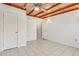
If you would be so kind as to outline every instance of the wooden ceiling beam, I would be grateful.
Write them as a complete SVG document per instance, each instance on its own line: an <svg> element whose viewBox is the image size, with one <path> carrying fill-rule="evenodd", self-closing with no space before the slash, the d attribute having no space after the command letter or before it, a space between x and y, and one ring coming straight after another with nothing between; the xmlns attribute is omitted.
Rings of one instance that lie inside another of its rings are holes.
<svg viewBox="0 0 79 59"><path fill-rule="evenodd" d="M23 8L26 10L27 6L26 8L27 4L28 3L25 3Z"/></svg>
<svg viewBox="0 0 79 59"><path fill-rule="evenodd" d="M21 9L21 10L26 10L26 8L23 9L23 8L18 7L11 4L11 3L2 3L9 6L15 7ZM24 7L27 5L27 3L24 5ZM35 17L34 16L30 15L29 16ZM33 12L31 11L31 12ZM39 18L37 17L37 18ZM35 16L36 17L36 16Z"/></svg>
<svg viewBox="0 0 79 59"><path fill-rule="evenodd" d="M30 16L37 18L42 19L44 18L40 18L36 16L28 15L29 16Z"/></svg>
<svg viewBox="0 0 79 59"><path fill-rule="evenodd" d="M76 5L79 3L73 3L73 4L66 6L62 8L58 9L54 11L52 11L46 14L39 16L38 17L42 18L43 17L51 14L62 10Z"/></svg>
<svg viewBox="0 0 79 59"><path fill-rule="evenodd" d="M30 15L34 10L34 7L33 9L26 15Z"/></svg>
<svg viewBox="0 0 79 59"><path fill-rule="evenodd" d="M49 10L53 8L54 7L58 6L58 5L62 3L56 3L56 4L45 10ZM32 16L36 16L44 12L42 11L38 13Z"/></svg>
<svg viewBox="0 0 79 59"><path fill-rule="evenodd" d="M27 14L28 15L29 15L33 13L34 12L34 8ZM41 4L39 7L42 6ZM33 16L32 14L31 16Z"/></svg>
<svg viewBox="0 0 79 59"><path fill-rule="evenodd" d="M25 2L24 7L26 7L27 3L26 4Z"/></svg>
<svg viewBox="0 0 79 59"><path fill-rule="evenodd" d="M26 8L25 8L27 4L26 2L24 5L24 9L13 5L10 3L2 3L9 6L10 6L21 9L22 10L26 10ZM37 16L27 15L30 16L35 17ZM31 13L33 11L32 9ZM38 16L37 18L39 18Z"/></svg>
<svg viewBox="0 0 79 59"><path fill-rule="evenodd" d="M79 8L76 8L68 10L55 14L45 17L42 17L42 19L54 16L66 13L76 10L78 10Z"/></svg>
<svg viewBox="0 0 79 59"><path fill-rule="evenodd" d="M11 3L3 3L3 4L14 7L18 8L22 10L26 10L25 9L14 5Z"/></svg>
<svg viewBox="0 0 79 59"><path fill-rule="evenodd" d="M11 5L11 3L10 3L4 3L2 4Z"/></svg>

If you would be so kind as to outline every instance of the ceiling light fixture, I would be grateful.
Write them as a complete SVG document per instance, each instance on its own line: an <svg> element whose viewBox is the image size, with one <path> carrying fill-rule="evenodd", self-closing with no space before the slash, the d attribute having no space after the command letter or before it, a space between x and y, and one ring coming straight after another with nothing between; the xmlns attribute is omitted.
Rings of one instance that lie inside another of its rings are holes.
<svg viewBox="0 0 79 59"><path fill-rule="evenodd" d="M46 22L47 23L52 23L51 19L52 20L53 19L49 18L48 18Z"/></svg>
<svg viewBox="0 0 79 59"><path fill-rule="evenodd" d="M36 8L33 10L38 11L40 10L39 7L34 7Z"/></svg>
<svg viewBox="0 0 79 59"><path fill-rule="evenodd" d="M45 3L35 3L33 4L35 7L35 9L33 10L37 11L41 10L45 12L48 11L46 9L41 6L45 5Z"/></svg>

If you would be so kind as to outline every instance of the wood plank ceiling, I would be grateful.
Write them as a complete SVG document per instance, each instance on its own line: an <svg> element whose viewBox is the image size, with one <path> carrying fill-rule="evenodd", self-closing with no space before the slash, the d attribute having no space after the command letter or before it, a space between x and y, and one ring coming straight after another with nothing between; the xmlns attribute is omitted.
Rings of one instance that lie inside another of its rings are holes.
<svg viewBox="0 0 79 59"><path fill-rule="evenodd" d="M27 15L39 18L43 19L54 16L66 13L71 11L78 10L79 8L79 3L45 3L40 6L42 7L47 11L44 11L40 9L39 11L35 11L35 8L34 3L2 3L13 7L19 8L28 12L26 12Z"/></svg>

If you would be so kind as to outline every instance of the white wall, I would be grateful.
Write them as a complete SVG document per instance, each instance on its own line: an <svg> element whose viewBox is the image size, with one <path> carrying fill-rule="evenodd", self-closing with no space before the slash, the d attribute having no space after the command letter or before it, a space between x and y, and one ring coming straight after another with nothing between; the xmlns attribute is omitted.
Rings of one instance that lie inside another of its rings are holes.
<svg viewBox="0 0 79 59"><path fill-rule="evenodd" d="M48 40L50 40L54 42L56 42L67 45L79 48L79 17L78 13L79 15L79 10L75 10L77 11L73 11L65 14L54 16L56 17L52 17L52 23L49 23L48 26Z"/></svg>

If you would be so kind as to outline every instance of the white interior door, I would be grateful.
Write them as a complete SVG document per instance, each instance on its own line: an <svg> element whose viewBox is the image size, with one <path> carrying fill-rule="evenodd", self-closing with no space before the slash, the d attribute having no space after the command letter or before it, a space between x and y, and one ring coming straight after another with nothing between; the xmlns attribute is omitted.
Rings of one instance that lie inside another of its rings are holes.
<svg viewBox="0 0 79 59"><path fill-rule="evenodd" d="M4 13L4 49L8 49L12 48L17 47L17 15L13 13L5 12Z"/></svg>
<svg viewBox="0 0 79 59"><path fill-rule="evenodd" d="M48 24L46 23L42 23L42 38L44 39L48 39L48 26L47 28Z"/></svg>
<svg viewBox="0 0 79 59"><path fill-rule="evenodd" d="M28 18L28 23L27 28L28 36L27 34L28 40L29 41L36 40L37 38L37 25L36 21L33 20Z"/></svg>
<svg viewBox="0 0 79 59"><path fill-rule="evenodd" d="M4 12L0 11L0 51L4 50L3 49L3 13Z"/></svg>
<svg viewBox="0 0 79 59"><path fill-rule="evenodd" d="M37 37L38 41L40 39L42 39L42 23L38 22L40 23L37 23Z"/></svg>
<svg viewBox="0 0 79 59"><path fill-rule="evenodd" d="M18 47L25 46L26 46L27 34L27 23L26 14L24 17L24 13L23 15L18 15ZM20 16L21 16L21 17L20 18Z"/></svg>

